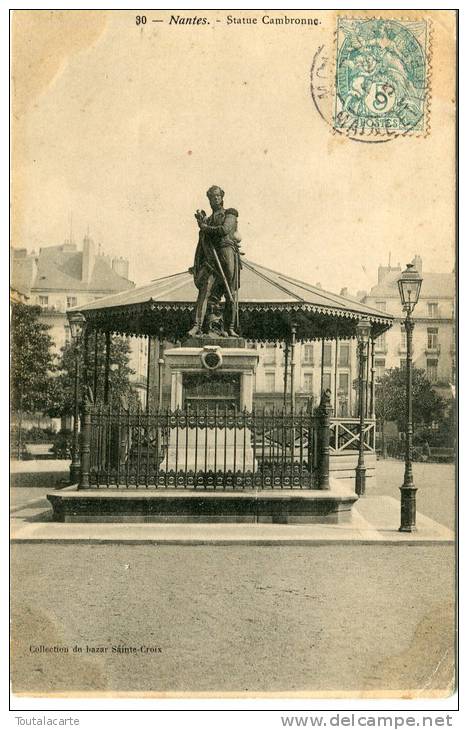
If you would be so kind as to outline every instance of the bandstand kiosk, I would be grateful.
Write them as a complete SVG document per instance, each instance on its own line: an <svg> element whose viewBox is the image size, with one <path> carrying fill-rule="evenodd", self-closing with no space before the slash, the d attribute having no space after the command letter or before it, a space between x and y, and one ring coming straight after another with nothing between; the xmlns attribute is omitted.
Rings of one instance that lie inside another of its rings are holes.
<svg viewBox="0 0 468 730"><path fill-rule="evenodd" d="M69 311L70 324L77 340L81 342L82 361L77 363L76 414L81 416L80 447L75 449L70 488L48 495L57 521L118 520L175 522L179 521L338 522L350 519L353 504L373 481L375 470L375 385L374 352L376 339L392 325L393 317L360 303L326 291L245 260L239 295L240 337L189 336L197 293L189 271L158 279L150 284L100 299ZM146 404L115 402L110 384L110 353L113 336L147 338L149 358ZM338 417L336 394L323 388L323 348L326 341L356 340L359 358L359 386L354 417ZM258 408L253 395L258 356L255 343L275 343L285 348L285 392L282 408ZM322 342L321 403L316 409L299 402L295 390L295 349L298 342ZM162 382L163 370L170 373L170 394L165 403ZM106 342L103 367L97 359L98 337Z"/></svg>

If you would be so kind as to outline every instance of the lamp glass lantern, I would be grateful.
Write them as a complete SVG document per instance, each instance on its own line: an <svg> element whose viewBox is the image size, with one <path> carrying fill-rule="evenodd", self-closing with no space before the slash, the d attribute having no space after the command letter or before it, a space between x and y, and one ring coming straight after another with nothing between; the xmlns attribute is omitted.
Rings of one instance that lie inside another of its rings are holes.
<svg viewBox="0 0 468 730"><path fill-rule="evenodd" d="M402 272L401 276L398 280L398 285L400 297L403 309L411 313L418 302L422 283L422 278L413 263L408 263L406 269Z"/></svg>
<svg viewBox="0 0 468 730"><path fill-rule="evenodd" d="M359 321L356 327L356 331L358 343L363 344L367 343L371 332L371 326L369 320L364 318Z"/></svg>
<svg viewBox="0 0 468 730"><path fill-rule="evenodd" d="M73 341L77 341L81 334L85 319L81 313L76 312L68 315L71 336Z"/></svg>

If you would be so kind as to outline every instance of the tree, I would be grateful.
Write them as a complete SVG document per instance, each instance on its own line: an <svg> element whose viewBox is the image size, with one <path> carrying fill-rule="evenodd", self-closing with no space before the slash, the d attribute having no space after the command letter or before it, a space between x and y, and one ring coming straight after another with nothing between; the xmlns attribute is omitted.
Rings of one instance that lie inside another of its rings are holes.
<svg viewBox="0 0 468 730"><path fill-rule="evenodd" d="M77 350L80 362L82 395L86 379L92 390L94 384L95 344L94 335L89 342L88 364L87 373L85 371L83 344L67 343L61 350L61 354L56 368L58 375L54 378L53 395L48 411L50 417L61 417L73 415L74 409L74 395L75 361ZM110 352L109 389L109 398L115 402L123 401L127 403L136 403L137 395L130 381L130 376L134 373L129 364L130 347L127 340L123 338L112 338ZM96 400L103 400L104 396L105 340L105 335L100 333L97 340L97 392L94 396Z"/></svg>
<svg viewBox="0 0 468 730"><path fill-rule="evenodd" d="M455 399L450 400L447 404L443 420L438 425L437 438L439 443L436 445L443 446L453 446L457 437L457 412Z"/></svg>
<svg viewBox="0 0 468 730"><path fill-rule="evenodd" d="M39 321L40 307L17 303L12 305L11 324L11 401L12 409L18 413L18 457L21 453L21 441L22 419L24 412L46 411L49 406L52 392L52 373L54 369L54 356L52 350L52 340L48 332L49 326Z"/></svg>
<svg viewBox="0 0 468 730"><path fill-rule="evenodd" d="M376 385L376 419L381 424L382 440L382 450L385 456L385 438L384 433L386 421L396 421L400 432L406 432L406 368L393 368L386 372L380 379ZM444 418L446 403L433 389L423 370L412 368L412 389L413 427L429 426L434 421L439 421Z"/></svg>

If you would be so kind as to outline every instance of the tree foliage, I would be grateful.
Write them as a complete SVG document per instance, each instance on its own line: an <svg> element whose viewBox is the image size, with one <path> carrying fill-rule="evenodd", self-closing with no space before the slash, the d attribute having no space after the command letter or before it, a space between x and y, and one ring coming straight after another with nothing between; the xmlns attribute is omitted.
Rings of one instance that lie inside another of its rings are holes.
<svg viewBox="0 0 468 730"><path fill-rule="evenodd" d="M105 364L106 355L105 346L105 334L99 333L97 339L97 348L94 334L90 336L88 344L88 360L86 368L83 339L79 344L68 343L62 348L57 367L57 375L54 380L53 397L47 413L52 417L60 417L74 414L74 406L75 361L77 353L80 365L80 381L81 385L80 400L83 396L87 383L87 395L94 400L103 400L104 396ZM131 404L136 402L137 395L129 379L134 373L129 363L130 347L127 340L123 338L112 338L110 352L109 385L109 399L115 403ZM94 380L95 364L96 362L97 384L96 393L94 393Z"/></svg>
<svg viewBox="0 0 468 730"><path fill-rule="evenodd" d="M52 373L54 369L54 357L52 349L52 339L48 333L50 326L39 322L40 307L32 306L18 303L12 305L11 322L11 393L13 410L25 412L45 411L50 404L52 389Z"/></svg>
<svg viewBox="0 0 468 730"><path fill-rule="evenodd" d="M406 431L406 368L393 368L385 373L380 379L376 386L376 416L379 421L396 421L400 431ZM413 368L412 375L412 391L413 425L428 425L435 421L443 419L446 407L446 403L443 398L438 395L432 387L423 370Z"/></svg>

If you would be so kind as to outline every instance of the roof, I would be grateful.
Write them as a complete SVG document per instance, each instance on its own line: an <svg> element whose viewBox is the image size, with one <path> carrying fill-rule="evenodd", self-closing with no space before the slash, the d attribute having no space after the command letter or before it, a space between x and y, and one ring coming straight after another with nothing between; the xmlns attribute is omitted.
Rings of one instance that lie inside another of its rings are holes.
<svg viewBox="0 0 468 730"><path fill-rule="evenodd" d="M274 305L295 304L309 304L315 307L340 311L344 314L355 312L362 315L366 314L381 319L391 319L390 315L383 315L381 311L352 299L332 293L249 261L243 261L239 294L239 303L248 305L257 303L262 304L269 303ZM124 306L149 302L174 303L195 303L198 293L189 270L157 279L148 284L117 294L107 296L79 308L83 312L90 310Z"/></svg>
<svg viewBox="0 0 468 730"><path fill-rule="evenodd" d="M12 286L28 291L34 290L87 291L107 292L112 291L120 292L134 286L133 282L117 274L111 267L107 258L99 255L94 257L94 265L89 282L82 279L82 265L83 251L67 250L61 245L42 248L36 258L37 268L34 264L34 256L14 257L12 267Z"/></svg>
<svg viewBox="0 0 468 730"><path fill-rule="evenodd" d="M423 280L421 288L420 298L428 299L445 298L453 299L455 292L455 276L451 273L432 273L428 272L423 274ZM397 280L401 275L401 271L389 273L385 278L384 281L371 288L368 297L376 298L374 297L399 298Z"/></svg>
<svg viewBox="0 0 468 730"><path fill-rule="evenodd" d="M25 303L30 297L23 291L14 287L10 286L10 302L15 303Z"/></svg>
<svg viewBox="0 0 468 730"><path fill-rule="evenodd" d="M32 257L23 258L14 258L12 262L11 271L11 287L24 293L29 293L31 289L31 285L34 272L34 261Z"/></svg>
<svg viewBox="0 0 468 730"><path fill-rule="evenodd" d="M280 330L285 328L287 318L297 320L309 339L335 335L339 330L342 336L353 336L357 319L367 316L376 328L383 331L390 327L393 320L392 316L354 300L324 290L247 260L243 260L239 293L239 307L241 319L241 330L248 339L276 340ZM148 284L121 293L108 296L74 309L83 313L89 321L102 328L113 328L122 332L138 334L146 334L157 331L157 327L171 328L169 312L179 312L179 333L182 337L186 322L182 323L181 312L188 313L188 331L198 293L189 270L157 279ZM265 312L276 312L276 323L263 317ZM305 320L306 314L315 316ZM165 316L157 316L157 311Z"/></svg>

